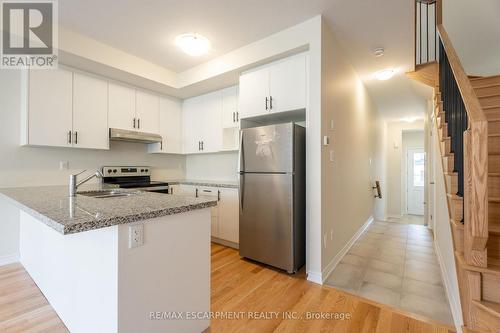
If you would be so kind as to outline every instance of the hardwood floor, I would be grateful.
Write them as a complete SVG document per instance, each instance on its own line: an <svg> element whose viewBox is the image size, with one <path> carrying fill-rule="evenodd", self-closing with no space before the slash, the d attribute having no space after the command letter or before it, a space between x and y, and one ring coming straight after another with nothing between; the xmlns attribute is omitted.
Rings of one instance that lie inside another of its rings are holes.
<svg viewBox="0 0 500 333"><path fill-rule="evenodd" d="M423 333L430 332L454 332L453 328L388 307L345 293L330 287L317 285L306 281L303 272L292 276L247 260L241 260L237 251L220 245L212 244L212 262L211 301L213 314L212 325L208 331L212 333L225 332L376 332L384 333L415 332ZM19 263L0 267L0 332L67 332L67 330L24 269ZM307 314L337 316L337 319L320 318L306 319Z"/></svg>

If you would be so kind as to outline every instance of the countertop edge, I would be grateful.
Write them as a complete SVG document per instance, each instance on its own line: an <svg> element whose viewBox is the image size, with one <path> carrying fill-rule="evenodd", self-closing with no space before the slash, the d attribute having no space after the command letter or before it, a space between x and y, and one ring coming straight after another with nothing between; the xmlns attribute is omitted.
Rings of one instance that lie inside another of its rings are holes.
<svg viewBox="0 0 500 333"><path fill-rule="evenodd" d="M76 224L72 226L64 225L48 217L25 205L4 193L0 193L0 197L5 199L10 203L29 215L37 219L44 224L53 229L57 232L63 235L74 234L87 231L96 230L117 225L138 222L171 215L179 214L195 210L208 208L217 206L217 200L208 200L204 202L193 204L183 205L176 207L157 210L145 213L141 213L133 215L114 217L98 221L92 221Z"/></svg>

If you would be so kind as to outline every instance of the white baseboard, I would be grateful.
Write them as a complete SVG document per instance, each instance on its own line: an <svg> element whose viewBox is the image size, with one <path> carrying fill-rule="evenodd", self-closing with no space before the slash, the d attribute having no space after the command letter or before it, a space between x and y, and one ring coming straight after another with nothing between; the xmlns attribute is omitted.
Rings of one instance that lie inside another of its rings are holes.
<svg viewBox="0 0 500 333"><path fill-rule="evenodd" d="M404 216L402 214L398 215L392 214L388 214L387 217L387 219L392 218L396 219L400 219Z"/></svg>
<svg viewBox="0 0 500 333"><path fill-rule="evenodd" d="M228 241L215 237L212 236L211 239L212 242L219 244L236 249L237 251L239 248L239 243L235 243L230 241Z"/></svg>
<svg viewBox="0 0 500 333"><path fill-rule="evenodd" d="M448 299L454 322L457 333L462 333L463 318L461 308L460 299L456 297L456 293L452 290L451 285L451 279L446 270L444 265L442 255L438 243L434 240L434 246L437 258L439 263L446 294Z"/></svg>
<svg viewBox="0 0 500 333"><path fill-rule="evenodd" d="M20 257L18 253L13 254L1 256L0 257L0 266L2 266L17 262L19 262Z"/></svg>
<svg viewBox="0 0 500 333"><path fill-rule="evenodd" d="M322 285L323 283L322 276L323 275L319 272L308 271L307 274L307 280L314 283Z"/></svg>
<svg viewBox="0 0 500 333"><path fill-rule="evenodd" d="M368 219L358 230L342 249L337 254L322 271L321 276L322 284L340 262L354 244L363 233L370 225L374 221L374 217L370 216Z"/></svg>

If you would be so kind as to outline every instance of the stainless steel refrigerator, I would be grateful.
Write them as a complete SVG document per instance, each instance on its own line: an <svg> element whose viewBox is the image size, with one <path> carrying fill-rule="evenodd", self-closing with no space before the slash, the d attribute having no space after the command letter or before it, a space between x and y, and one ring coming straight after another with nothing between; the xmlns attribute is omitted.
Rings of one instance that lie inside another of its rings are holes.
<svg viewBox="0 0 500 333"><path fill-rule="evenodd" d="M240 207L239 250L241 256L285 270L290 273L296 272L305 262L305 132L305 128L293 123L280 124L246 129L241 130L240 163Z"/></svg>

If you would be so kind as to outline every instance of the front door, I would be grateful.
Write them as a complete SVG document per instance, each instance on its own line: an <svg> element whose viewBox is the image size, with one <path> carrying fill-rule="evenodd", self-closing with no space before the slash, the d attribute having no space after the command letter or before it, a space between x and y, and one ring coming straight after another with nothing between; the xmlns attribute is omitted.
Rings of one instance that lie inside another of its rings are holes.
<svg viewBox="0 0 500 333"><path fill-rule="evenodd" d="M407 156L407 213L415 215L424 215L424 195L425 173L425 153L423 148L409 148Z"/></svg>

